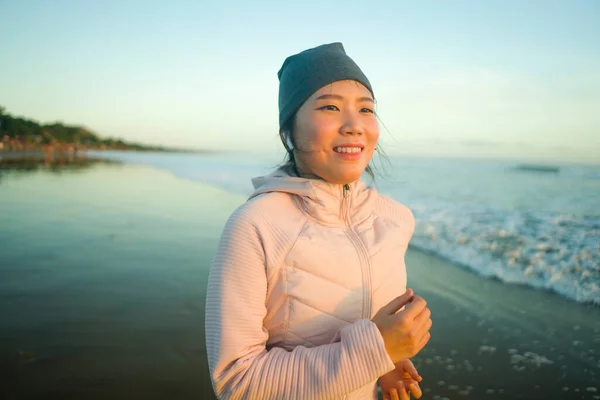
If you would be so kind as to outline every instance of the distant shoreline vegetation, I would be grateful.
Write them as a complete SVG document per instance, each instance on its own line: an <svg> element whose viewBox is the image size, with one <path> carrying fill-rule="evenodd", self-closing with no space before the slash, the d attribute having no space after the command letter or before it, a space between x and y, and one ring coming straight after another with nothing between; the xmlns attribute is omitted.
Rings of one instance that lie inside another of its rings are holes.
<svg viewBox="0 0 600 400"><path fill-rule="evenodd" d="M72 126L57 122L49 124L41 124L33 120L20 117L16 117L6 113L5 108L0 105L0 152L13 151L17 152L34 151L62 150L66 148L69 151L102 150L122 150L166 152L207 153L212 152L207 150L200 150L143 145L136 143L130 143L118 138L102 138L88 129L80 126Z"/></svg>

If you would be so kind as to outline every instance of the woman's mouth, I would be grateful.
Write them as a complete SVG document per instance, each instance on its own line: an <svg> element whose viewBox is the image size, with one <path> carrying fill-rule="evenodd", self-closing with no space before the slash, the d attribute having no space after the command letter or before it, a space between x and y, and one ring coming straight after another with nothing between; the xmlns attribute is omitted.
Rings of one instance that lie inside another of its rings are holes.
<svg viewBox="0 0 600 400"><path fill-rule="evenodd" d="M364 148L360 147L338 146L340 147L335 147L334 150L336 153L347 154L354 154L361 153L363 149Z"/></svg>
<svg viewBox="0 0 600 400"><path fill-rule="evenodd" d="M361 158L364 147L359 145L348 145L344 146L340 146L334 147L334 152L340 157L345 160L358 160Z"/></svg>

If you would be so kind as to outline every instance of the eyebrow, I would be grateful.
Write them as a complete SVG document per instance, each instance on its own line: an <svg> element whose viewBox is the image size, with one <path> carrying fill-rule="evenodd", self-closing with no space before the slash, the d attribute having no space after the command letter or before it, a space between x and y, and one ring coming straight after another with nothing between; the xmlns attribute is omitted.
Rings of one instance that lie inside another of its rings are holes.
<svg viewBox="0 0 600 400"><path fill-rule="evenodd" d="M315 100L332 99L341 100L345 99L342 96L334 94L324 94L315 99ZM374 103L374 100L370 97L361 97L357 99L359 102L366 101Z"/></svg>

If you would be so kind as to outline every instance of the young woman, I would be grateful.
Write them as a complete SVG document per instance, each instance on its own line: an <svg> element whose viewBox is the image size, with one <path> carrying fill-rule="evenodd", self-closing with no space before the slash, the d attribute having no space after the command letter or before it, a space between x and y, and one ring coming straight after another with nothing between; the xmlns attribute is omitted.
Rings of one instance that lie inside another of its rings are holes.
<svg viewBox="0 0 600 400"><path fill-rule="evenodd" d="M228 219L212 264L207 291L206 316L206 340L210 372L214 390L221 399L376 399L378 379L385 397L392 399L408 399L410 394L420 398L419 376L409 359L419 352L430 339L430 312L424 300L406 289L405 252L414 229L414 217L406 207L366 186L361 179L375 150L379 136L379 128L374 112L374 95L369 81L356 64L346 54L340 42L313 48L287 58L279 72L279 113L280 135L288 153L288 163L270 175L254 179L255 193Z"/></svg>

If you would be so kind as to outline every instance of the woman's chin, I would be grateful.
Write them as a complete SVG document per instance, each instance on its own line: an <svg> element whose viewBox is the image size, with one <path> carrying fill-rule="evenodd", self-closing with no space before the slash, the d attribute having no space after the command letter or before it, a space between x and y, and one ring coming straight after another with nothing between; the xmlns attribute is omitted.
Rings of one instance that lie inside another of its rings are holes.
<svg viewBox="0 0 600 400"><path fill-rule="evenodd" d="M324 179L328 181L328 182L338 184L348 184L357 181L361 176L363 171L341 171L331 175Z"/></svg>
<svg viewBox="0 0 600 400"><path fill-rule="evenodd" d="M366 168L366 165L359 165L356 163L353 165L323 165L322 168L313 168L308 171L301 167L297 168L302 176L307 177L315 176L333 184L348 184L356 181L360 179Z"/></svg>

